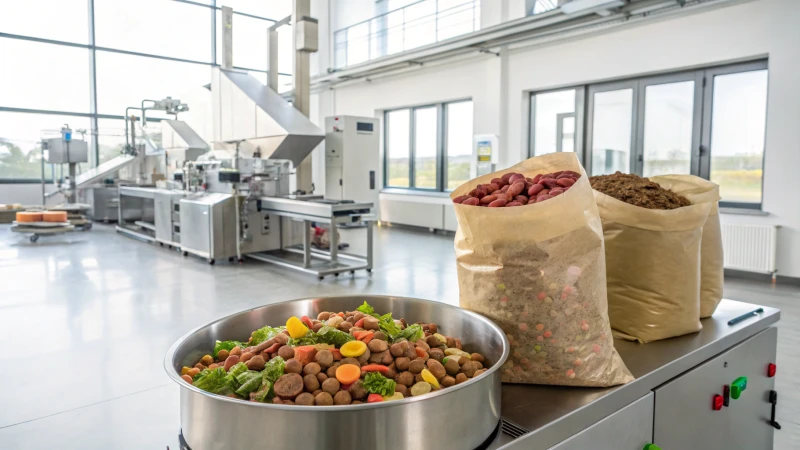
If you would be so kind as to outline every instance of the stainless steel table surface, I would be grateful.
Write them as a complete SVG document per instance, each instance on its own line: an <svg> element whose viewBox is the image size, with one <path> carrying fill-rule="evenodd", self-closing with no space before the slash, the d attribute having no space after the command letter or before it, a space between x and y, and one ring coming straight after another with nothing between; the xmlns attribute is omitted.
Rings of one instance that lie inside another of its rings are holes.
<svg viewBox="0 0 800 450"><path fill-rule="evenodd" d="M502 417L531 432L513 440L509 436L501 434L489 448L508 448L547 449L570 437L645 395L660 385L764 330L779 320L780 310L763 306L763 313L732 326L726 324L730 319L754 310L762 306L730 300L723 300L712 317L702 320L703 329L699 332L675 338L643 344L629 341L615 340L615 346L629 369L636 378L632 383L610 388L579 388L532 385L504 384L502 390Z"/></svg>
<svg viewBox="0 0 800 450"><path fill-rule="evenodd" d="M375 206L371 203L366 202L344 203L330 203L318 202L311 200L303 200L275 197L261 197L260 200L262 210L266 210L281 215L293 214L297 216L308 216L310 221L315 217L330 218L339 215L345 215L351 212L363 210L369 211Z"/></svg>

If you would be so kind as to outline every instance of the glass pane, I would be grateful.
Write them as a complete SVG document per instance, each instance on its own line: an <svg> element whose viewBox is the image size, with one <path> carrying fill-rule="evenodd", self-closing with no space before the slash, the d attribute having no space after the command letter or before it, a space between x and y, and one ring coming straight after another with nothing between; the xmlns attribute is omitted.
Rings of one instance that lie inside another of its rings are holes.
<svg viewBox="0 0 800 450"><path fill-rule="evenodd" d="M89 44L87 0L26 0L22 1L0 1L0 30L5 33L23 35L78 43Z"/></svg>
<svg viewBox="0 0 800 450"><path fill-rule="evenodd" d="M217 0L217 7L228 6L233 8L234 12L240 12L267 18L275 20L279 20L291 14L292 0Z"/></svg>
<svg viewBox="0 0 800 450"><path fill-rule="evenodd" d="M282 93L290 91L293 89L292 77L288 75L279 75L278 80L279 85L278 92Z"/></svg>
<svg viewBox="0 0 800 450"><path fill-rule="evenodd" d="M293 27L290 25L285 25L277 29L279 42L278 47L278 67L280 73L289 74L293 74L294 53L293 40Z"/></svg>
<svg viewBox="0 0 800 450"><path fill-rule="evenodd" d="M387 43L386 54L395 54L403 51L404 45L403 40L405 35L404 24L404 10L399 10L389 13L386 17L387 28L385 32Z"/></svg>
<svg viewBox="0 0 800 450"><path fill-rule="evenodd" d="M632 121L633 89L622 89L613 91L599 92L594 94L594 103L592 155L592 175L612 174L617 171L628 173L630 169L630 152Z"/></svg>
<svg viewBox="0 0 800 450"><path fill-rule="evenodd" d="M472 151L473 127L473 104L471 100L467 102L451 103L446 105L446 116L447 120L446 127L447 181L447 190L453 190L470 179L470 166Z"/></svg>
<svg viewBox="0 0 800 450"><path fill-rule="evenodd" d="M370 47L369 22L358 25L356 25L348 29L347 36L347 65L354 65L368 60Z"/></svg>
<svg viewBox="0 0 800 450"><path fill-rule="evenodd" d="M125 139L125 124L123 120L107 119L98 119L98 126L97 135L99 150L99 161L102 163L122 154L124 149Z"/></svg>
<svg viewBox="0 0 800 450"><path fill-rule="evenodd" d="M97 73L98 111L103 114L124 115L126 107L139 106L144 99L162 99L169 96L180 100L182 93L210 83L210 67L205 65L180 62L99 51L97 51ZM147 117L168 117L161 113L152 111L147 113Z"/></svg>
<svg viewBox="0 0 800 450"><path fill-rule="evenodd" d="M536 156L556 152L557 148L558 115L565 113L575 113L575 89L540 94L536 94L533 98L534 118L534 155Z"/></svg>
<svg viewBox="0 0 800 450"><path fill-rule="evenodd" d="M436 42L436 3L432 1L423 1L404 8L405 25L404 42L404 51Z"/></svg>
<svg viewBox="0 0 800 450"><path fill-rule="evenodd" d="M402 110L393 111L386 113L387 123L386 127L387 133L386 145L387 163L386 185L394 187L409 187L410 169L409 159L410 151L410 112L407 108Z"/></svg>
<svg viewBox="0 0 800 450"><path fill-rule="evenodd" d="M234 14L232 27L233 31L233 45L232 49L233 57L233 66L250 69L267 70L268 60L267 51L268 47L267 40L267 30L272 22ZM285 26L278 29L279 35L279 70L284 71L281 59L284 47L288 45L291 49L291 27L288 27L289 31L287 36ZM217 63L222 62L222 25L221 12L217 10L217 44Z"/></svg>
<svg viewBox="0 0 800 450"><path fill-rule="evenodd" d="M647 177L655 175L670 174L691 174L691 154L693 123L694 99L694 81L681 82L646 86L645 93L644 132L644 163L643 176Z"/></svg>
<svg viewBox="0 0 800 450"><path fill-rule="evenodd" d="M0 112L0 178L33 179L40 179L41 169L41 139L59 137L61 128L66 124L73 130L73 139L81 139L89 141L89 157L91 161L93 147L90 129L90 119L85 117L5 112ZM78 164L78 173L88 168L90 163ZM48 179L52 177L50 165L46 165L45 174Z"/></svg>
<svg viewBox="0 0 800 450"><path fill-rule="evenodd" d="M114 0L95 0L95 20L96 42L98 46L207 62L211 62L211 9L204 7L178 2L159 0L118 1Z"/></svg>
<svg viewBox="0 0 800 450"><path fill-rule="evenodd" d="M416 188L437 189L437 110L434 106L427 108L422 108L414 110L415 120L414 127L415 157L414 161L415 181L414 185Z"/></svg>
<svg viewBox="0 0 800 450"><path fill-rule="evenodd" d="M562 123L561 142L561 152L575 152L575 116L565 116L561 118Z"/></svg>
<svg viewBox="0 0 800 450"><path fill-rule="evenodd" d="M713 106L711 124L711 163L710 180L720 185L720 194L723 201L757 203L761 203L766 114L768 70L761 70L734 74L715 76L713 83Z"/></svg>
<svg viewBox="0 0 800 450"><path fill-rule="evenodd" d="M86 49L11 39L0 38L0 106L88 113L90 108L89 53ZM4 64L13 66L13 70L5 69Z"/></svg>
<svg viewBox="0 0 800 450"><path fill-rule="evenodd" d="M473 0L438 0L438 17L436 25L437 29L437 40L441 41L448 38L468 33L473 31L474 21L474 4Z"/></svg>

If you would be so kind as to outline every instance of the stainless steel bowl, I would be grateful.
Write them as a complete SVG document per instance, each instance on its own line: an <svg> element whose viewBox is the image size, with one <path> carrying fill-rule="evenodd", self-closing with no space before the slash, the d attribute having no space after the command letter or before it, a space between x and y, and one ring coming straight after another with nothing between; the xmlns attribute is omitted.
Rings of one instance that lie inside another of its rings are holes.
<svg viewBox="0 0 800 450"><path fill-rule="evenodd" d="M501 329L485 317L450 305L418 299L383 296L347 296L304 299L272 304L231 315L191 331L172 346L165 357L165 367L168 374L181 388L181 424L183 436L192 450L292 448L320 449L324 448L389 450L408 449L464 450L478 448L493 432L500 422L501 380L499 369L509 356L509 343ZM290 316L315 316L321 311L352 311L366 300L379 312L392 312L394 316L412 322L433 322L439 326L443 334L460 338L466 350L482 353L491 367L486 373L467 382L420 397L391 402L328 407L266 404L242 401L205 392L183 382L179 372L182 366L191 366L212 349L216 340L246 340L252 331L266 325L284 324Z"/></svg>

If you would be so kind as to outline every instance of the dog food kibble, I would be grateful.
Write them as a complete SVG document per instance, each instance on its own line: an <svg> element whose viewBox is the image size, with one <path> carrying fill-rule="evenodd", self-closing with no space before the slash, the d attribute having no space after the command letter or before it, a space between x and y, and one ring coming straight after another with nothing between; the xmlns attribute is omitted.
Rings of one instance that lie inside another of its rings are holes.
<svg viewBox="0 0 800 450"><path fill-rule="evenodd" d="M684 197L669 190L662 188L659 184L652 182L647 178L640 177L634 174L625 174L618 172L611 175L592 176L589 180L593 189L632 205L652 209L669 210L691 205L690 201Z"/></svg>
<svg viewBox="0 0 800 450"><path fill-rule="evenodd" d="M572 171L565 171L546 174L540 174L531 179L519 173L505 173L502 178L493 179L490 184L481 184L467 194L454 198L453 203L471 206L496 207L518 207L542 202L562 194L571 188L582 175Z"/></svg>

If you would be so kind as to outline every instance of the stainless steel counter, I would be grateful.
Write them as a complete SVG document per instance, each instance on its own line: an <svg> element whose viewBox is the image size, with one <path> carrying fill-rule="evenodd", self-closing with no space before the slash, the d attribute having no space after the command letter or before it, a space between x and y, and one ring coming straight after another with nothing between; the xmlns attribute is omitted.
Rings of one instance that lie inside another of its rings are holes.
<svg viewBox="0 0 800 450"><path fill-rule="evenodd" d="M609 388L570 388L553 386L515 385L504 384L502 390L502 417L529 432L515 439L502 432L489 448L494 449L504 448L548 449L648 394L650 391L718 354L759 333L778 321L781 313L776 308L763 307L765 312L732 326L727 325L728 320L756 309L758 305L729 300L723 300L713 317L702 320L703 328L700 332L671 339L646 344L617 340L615 346L636 380L626 385Z"/></svg>

